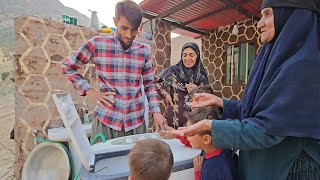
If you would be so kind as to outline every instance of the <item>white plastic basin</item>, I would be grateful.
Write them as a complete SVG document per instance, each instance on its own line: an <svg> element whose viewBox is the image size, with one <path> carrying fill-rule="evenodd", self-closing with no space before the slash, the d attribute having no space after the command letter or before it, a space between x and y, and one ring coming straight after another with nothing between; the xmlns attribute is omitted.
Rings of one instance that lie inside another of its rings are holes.
<svg viewBox="0 0 320 180"><path fill-rule="evenodd" d="M61 145L53 143L44 142L36 146L31 152L28 156L25 162L22 173L22 179L25 180L68 180L69 175L70 171L69 159L67 154Z"/></svg>

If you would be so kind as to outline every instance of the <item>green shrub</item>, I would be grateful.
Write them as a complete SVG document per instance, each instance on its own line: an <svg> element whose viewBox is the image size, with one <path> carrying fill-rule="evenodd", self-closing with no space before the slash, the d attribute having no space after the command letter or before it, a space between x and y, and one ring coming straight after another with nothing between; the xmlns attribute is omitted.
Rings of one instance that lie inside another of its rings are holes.
<svg viewBox="0 0 320 180"><path fill-rule="evenodd" d="M4 80L10 75L10 72L3 72L1 75L1 79Z"/></svg>

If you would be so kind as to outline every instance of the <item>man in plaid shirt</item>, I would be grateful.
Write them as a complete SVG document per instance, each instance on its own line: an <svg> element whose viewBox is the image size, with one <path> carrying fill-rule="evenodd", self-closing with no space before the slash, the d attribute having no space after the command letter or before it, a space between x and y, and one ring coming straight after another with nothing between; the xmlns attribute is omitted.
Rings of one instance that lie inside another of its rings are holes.
<svg viewBox="0 0 320 180"><path fill-rule="evenodd" d="M149 102L149 109L151 110L155 123L163 129L166 120L160 112L155 81L155 71L151 58L151 54L149 46L143 43L133 41L137 34L142 18L142 13L140 8L137 4L130 0L125 0L117 3L116 8L116 13L114 20L117 30L116 34L111 36L95 36L81 46L78 52L74 53L64 60L62 70L68 77L81 96L88 95L91 101L97 102L94 115L97 119L93 121L92 130L92 138L99 133L105 134L107 138L112 138L141 133L145 133L146 129L144 121L144 101L141 91L142 80L143 80L144 90ZM95 65L97 78L99 83L100 91L91 88L89 84L77 70L84 64L87 63L92 60Z"/></svg>

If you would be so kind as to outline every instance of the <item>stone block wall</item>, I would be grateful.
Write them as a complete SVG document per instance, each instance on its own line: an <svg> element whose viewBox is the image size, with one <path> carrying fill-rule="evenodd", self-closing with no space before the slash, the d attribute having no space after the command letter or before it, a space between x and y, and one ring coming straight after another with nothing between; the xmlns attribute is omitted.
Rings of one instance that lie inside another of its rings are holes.
<svg viewBox="0 0 320 180"><path fill-rule="evenodd" d="M34 138L31 134L31 130L37 130L40 137L47 138L47 129L62 126L62 121L51 96L54 93L65 91L69 91L76 105L89 107L89 109L93 109L94 105L86 101L86 97L80 97L73 87L73 86L62 73L60 69L62 61L65 58L72 52L77 50L85 41L98 34L98 31L88 28L67 25L61 22L51 21L37 17L23 16L15 19L15 34L16 46L14 63L15 85L16 90L15 111L15 143L16 155L14 173L16 179L21 179L22 168L27 156L35 146ZM95 68L93 64L86 64L80 71L91 84L96 87Z"/></svg>
<svg viewBox="0 0 320 180"><path fill-rule="evenodd" d="M245 89L245 85L226 85L225 81L226 65L226 50L225 46L235 44L247 42L253 42L255 47L255 56L258 52L262 45L259 39L260 34L257 28L257 21L248 20L246 21L238 23L238 27L239 31L238 35L234 35L230 32L232 32L233 25L214 30L207 35L201 38L202 42L203 65L206 69L208 73L209 83L212 87L214 91L217 96L229 99L237 100L241 98Z"/></svg>
<svg viewBox="0 0 320 180"><path fill-rule="evenodd" d="M165 68L170 66L171 54L171 26L163 21L157 20L155 22L156 26L155 29L155 33L153 34L152 49L152 56L154 63L155 61L156 69L156 73L158 73Z"/></svg>
<svg viewBox="0 0 320 180"><path fill-rule="evenodd" d="M162 70L170 66L171 56L171 26L168 24L164 22L159 20L155 20L155 30L153 35L152 48L151 46L152 52L152 58L156 68L156 73L158 73ZM161 112L165 112L165 108L166 108L165 104L163 100L160 100L160 104ZM149 115L150 124L149 127L153 125L153 120L151 115Z"/></svg>

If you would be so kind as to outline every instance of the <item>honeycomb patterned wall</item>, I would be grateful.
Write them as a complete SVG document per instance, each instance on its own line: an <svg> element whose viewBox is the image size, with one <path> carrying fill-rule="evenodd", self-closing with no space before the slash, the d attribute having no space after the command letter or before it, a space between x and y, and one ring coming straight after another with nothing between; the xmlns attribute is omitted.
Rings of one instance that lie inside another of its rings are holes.
<svg viewBox="0 0 320 180"><path fill-rule="evenodd" d="M201 40L202 40L203 64L206 69L208 73L209 83L212 87L216 95L224 98L236 100L240 99L243 95L244 90L246 86L235 85L231 86L229 85L225 85L226 57L226 51L225 46L239 43L248 42L253 42L256 50L255 55L257 54L262 45L259 39L260 34L256 27L257 25L257 21L248 20L246 21L238 23L239 32L237 36L232 34L233 25L214 30L207 35L202 37Z"/></svg>
<svg viewBox="0 0 320 180"><path fill-rule="evenodd" d="M155 24L155 30L153 35L152 48L152 57L154 64L156 68L156 73L158 73L165 68L170 66L171 54L171 26L164 22L156 19ZM160 104L161 112L165 112L165 104L163 100L160 100ZM149 131L152 131L153 121L151 114L149 119L150 120L149 127Z"/></svg>
<svg viewBox="0 0 320 180"><path fill-rule="evenodd" d="M62 61L65 58L72 52L78 49L85 41L98 34L98 32L90 28L82 28L75 26L67 25L61 22L57 22L30 16L23 16L15 19L15 33L16 45L14 65L15 69L16 86L15 127L16 156L14 173L16 179L21 179L21 171L26 157L35 146L34 139L31 134L31 130L39 130L38 136L43 137L47 137L46 130L49 128L58 127L63 125L51 95L55 93L69 90L76 105L81 106L89 106L89 109L93 109L94 104L87 103L86 98L78 95L73 86L62 74L60 69ZM83 76L87 79L92 86L96 87L95 70L93 64L86 64L80 71Z"/></svg>
<svg viewBox="0 0 320 180"><path fill-rule="evenodd" d="M156 73L158 73L165 68L170 66L171 54L171 26L164 22L156 19L155 24L155 32L153 36L152 47L152 57L154 62L156 66Z"/></svg>

